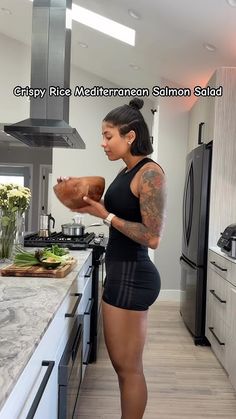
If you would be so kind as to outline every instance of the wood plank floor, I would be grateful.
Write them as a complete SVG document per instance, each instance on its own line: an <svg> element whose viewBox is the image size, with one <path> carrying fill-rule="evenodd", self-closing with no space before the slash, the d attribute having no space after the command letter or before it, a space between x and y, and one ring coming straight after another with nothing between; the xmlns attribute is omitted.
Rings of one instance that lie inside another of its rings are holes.
<svg viewBox="0 0 236 419"><path fill-rule="evenodd" d="M201 419L205 418L220 419L236 418L236 395L229 381L226 373L217 360L209 347L195 346L191 337L183 324L179 311L179 305L174 302L160 302L153 305L149 311L148 335L144 355L144 367L149 396L144 419ZM98 359L97 363L88 366L81 390L76 418L83 419L120 419L119 392L116 376L113 370L105 348L103 339L100 344Z"/></svg>

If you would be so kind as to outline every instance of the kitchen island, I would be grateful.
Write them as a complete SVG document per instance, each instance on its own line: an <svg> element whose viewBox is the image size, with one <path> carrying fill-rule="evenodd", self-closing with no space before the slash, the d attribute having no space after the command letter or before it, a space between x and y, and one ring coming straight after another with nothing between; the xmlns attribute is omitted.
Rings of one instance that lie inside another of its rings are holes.
<svg viewBox="0 0 236 419"><path fill-rule="evenodd" d="M82 251L71 251L72 256L77 259L77 263L72 271L64 278L3 277L0 277L0 390L0 419L10 419L6 415L4 406L10 395L14 392L16 384L47 331L53 321L56 325L55 330L60 329L60 323L63 327L64 316L56 323L55 322L58 311L70 294L72 289L78 293L83 294L88 278L83 273L85 266L91 263L91 258L92 250L86 250ZM18 413L10 418L18 417Z"/></svg>

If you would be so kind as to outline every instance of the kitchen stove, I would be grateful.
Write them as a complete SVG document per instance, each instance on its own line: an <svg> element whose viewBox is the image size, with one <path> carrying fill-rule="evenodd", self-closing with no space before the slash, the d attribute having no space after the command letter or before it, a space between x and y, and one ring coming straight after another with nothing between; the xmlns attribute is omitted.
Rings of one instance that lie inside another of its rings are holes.
<svg viewBox="0 0 236 419"><path fill-rule="evenodd" d="M53 244L57 244L63 247L67 247L71 250L84 250L88 248L92 248L95 249L100 247L105 249L107 242L107 238L104 238L104 234L100 233L97 237L94 232L88 233L83 234L85 235L77 236L65 236L62 232L56 233L58 232L53 232L47 237L40 237L37 233L29 234L24 237L24 247L44 247L49 246Z"/></svg>
<svg viewBox="0 0 236 419"><path fill-rule="evenodd" d="M93 305L91 313L91 317L90 340L91 348L89 362L95 362L97 358L97 353L99 341L99 336L101 332L102 325L101 318L101 286L103 288L105 271L105 260L104 256L108 240L103 233L96 235L92 232L79 236L66 236L61 232L53 232L47 237L40 237L37 233L27 234L24 238L24 246L33 248L50 246L53 244L57 244L63 247L67 247L71 250L85 250L88 248L92 248L92 262L93 268L92 293Z"/></svg>

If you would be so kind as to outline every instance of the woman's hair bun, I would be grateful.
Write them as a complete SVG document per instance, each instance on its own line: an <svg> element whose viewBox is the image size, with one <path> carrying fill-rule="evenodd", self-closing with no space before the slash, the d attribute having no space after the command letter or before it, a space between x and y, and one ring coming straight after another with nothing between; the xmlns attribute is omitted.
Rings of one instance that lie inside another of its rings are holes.
<svg viewBox="0 0 236 419"><path fill-rule="evenodd" d="M129 103L129 106L133 108L134 109L139 110L143 107L144 101L142 99L138 98L136 98L132 99Z"/></svg>

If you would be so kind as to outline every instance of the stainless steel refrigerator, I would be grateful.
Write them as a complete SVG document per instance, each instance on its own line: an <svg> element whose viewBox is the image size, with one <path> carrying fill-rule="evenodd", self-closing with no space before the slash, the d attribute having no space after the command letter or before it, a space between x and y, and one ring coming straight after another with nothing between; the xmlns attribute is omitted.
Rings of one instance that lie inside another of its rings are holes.
<svg viewBox="0 0 236 419"><path fill-rule="evenodd" d="M190 152L187 157L186 164L186 174L183 201L183 224L182 247L182 254L180 258L181 270L181 285L180 312L186 326L192 335L195 344L208 344L205 334L206 291L207 270L208 237L209 215L209 205L210 189L211 167L212 143L206 144L202 144Z"/></svg>

